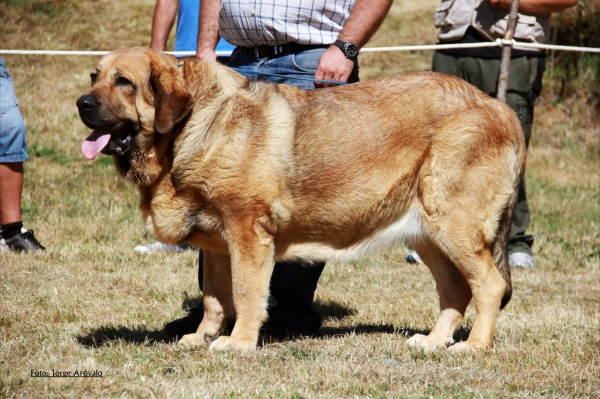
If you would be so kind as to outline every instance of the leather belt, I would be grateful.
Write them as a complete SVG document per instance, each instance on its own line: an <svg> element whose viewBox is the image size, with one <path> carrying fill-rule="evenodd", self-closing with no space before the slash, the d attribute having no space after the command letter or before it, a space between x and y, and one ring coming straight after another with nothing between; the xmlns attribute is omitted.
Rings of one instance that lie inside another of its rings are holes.
<svg viewBox="0 0 600 399"><path fill-rule="evenodd" d="M280 45L274 46L259 45L255 47L238 47L246 53L253 54L257 58L274 58L299 53L305 51L314 49L327 48L329 45L306 45L295 43L288 43Z"/></svg>

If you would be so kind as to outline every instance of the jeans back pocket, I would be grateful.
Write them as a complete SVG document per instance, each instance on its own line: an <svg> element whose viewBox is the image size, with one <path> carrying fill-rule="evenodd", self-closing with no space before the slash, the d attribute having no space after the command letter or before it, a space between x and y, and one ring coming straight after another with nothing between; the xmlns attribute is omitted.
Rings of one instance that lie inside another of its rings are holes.
<svg viewBox="0 0 600 399"><path fill-rule="evenodd" d="M4 114L13 108L18 104L14 91L13 84L11 77L8 71L4 66L0 66L0 113Z"/></svg>

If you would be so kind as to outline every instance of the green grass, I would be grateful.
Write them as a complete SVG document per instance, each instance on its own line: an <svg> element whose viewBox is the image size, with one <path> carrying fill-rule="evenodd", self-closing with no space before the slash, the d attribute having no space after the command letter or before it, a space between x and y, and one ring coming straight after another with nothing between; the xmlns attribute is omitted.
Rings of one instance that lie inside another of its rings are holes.
<svg viewBox="0 0 600 399"><path fill-rule="evenodd" d="M600 127L585 84L579 94L560 97L560 87L549 74L538 105L527 166L527 180L535 245L536 268L532 271L514 270L514 297L497 322L494 351L469 355L452 355L446 352L425 353L407 348L403 342L414 333L428 332L438 315L438 305L434 282L425 266L405 264L406 247L395 248L355 262L328 264L316 292L316 305L324 317L323 333L315 338L264 344L254 354L212 353L203 348L183 349L162 333L162 327L198 301L196 252L141 256L132 252L134 245L153 241L143 229L136 189L118 177L108 156L89 162L80 155L80 143L90 132L78 119L74 101L89 87L89 74L99 57L6 56L2 56L12 74L28 131L27 138L31 160L25 164L23 219L49 251L43 254L20 255L0 253L0 397L136 397L295 398L332 397L410 398L600 397ZM154 1L13 1L0 2L0 45L5 48L101 50L148 44ZM418 1L395 2L389 18L368 46L435 43L435 30L430 26L438 1ZM430 69L430 52L362 54L361 79L399 72ZM31 378L31 370L100 370L104 377L87 379ZM472 326L476 311L471 305L456 338L465 340Z"/></svg>

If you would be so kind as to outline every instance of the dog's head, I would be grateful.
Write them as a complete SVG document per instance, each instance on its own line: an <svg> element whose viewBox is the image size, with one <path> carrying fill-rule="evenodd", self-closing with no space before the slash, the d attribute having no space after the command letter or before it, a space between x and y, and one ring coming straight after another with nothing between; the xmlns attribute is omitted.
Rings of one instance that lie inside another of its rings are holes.
<svg viewBox="0 0 600 399"><path fill-rule="evenodd" d="M100 152L113 156L119 172L134 183L149 186L157 177L161 170L160 159L165 155L167 138L177 123L183 120L190 112L193 106L191 94L186 90L182 76L178 70L177 61L174 57L145 48L134 48L117 50L103 57L91 74L91 88L76 101L81 121L94 132L81 144L82 152L87 159L94 159Z"/></svg>

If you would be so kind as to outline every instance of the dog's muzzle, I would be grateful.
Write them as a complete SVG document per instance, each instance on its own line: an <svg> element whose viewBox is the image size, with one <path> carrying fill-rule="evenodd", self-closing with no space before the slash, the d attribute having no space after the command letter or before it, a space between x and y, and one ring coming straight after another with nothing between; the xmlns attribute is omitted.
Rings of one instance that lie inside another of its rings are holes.
<svg viewBox="0 0 600 399"><path fill-rule="evenodd" d="M93 96L86 95L82 95L77 101L76 104L79 110L80 114L84 112L88 113L93 111L96 107L96 101Z"/></svg>

